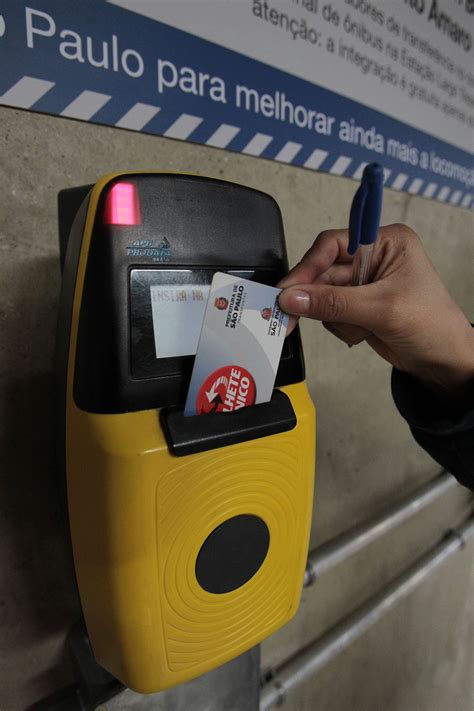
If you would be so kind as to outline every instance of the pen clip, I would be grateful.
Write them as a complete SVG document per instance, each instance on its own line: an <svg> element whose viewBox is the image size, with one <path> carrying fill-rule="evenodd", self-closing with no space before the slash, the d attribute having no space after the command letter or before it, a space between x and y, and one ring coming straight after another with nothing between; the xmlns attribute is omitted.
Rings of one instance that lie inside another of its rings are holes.
<svg viewBox="0 0 474 711"><path fill-rule="evenodd" d="M349 221L349 239L348 252L351 256L355 255L360 244L371 244L376 241L382 205L383 185L384 174L382 166L376 162L366 166L362 176L361 183L354 196L351 207Z"/></svg>

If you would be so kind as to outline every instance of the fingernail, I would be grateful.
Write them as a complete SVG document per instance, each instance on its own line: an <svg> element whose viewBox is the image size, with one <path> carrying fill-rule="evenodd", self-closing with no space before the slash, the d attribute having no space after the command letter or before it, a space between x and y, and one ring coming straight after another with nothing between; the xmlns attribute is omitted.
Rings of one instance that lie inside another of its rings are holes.
<svg viewBox="0 0 474 711"><path fill-rule="evenodd" d="M310 306L310 296L305 292L297 289L284 291L282 294L283 300L282 307L284 311L294 314L301 315L308 313Z"/></svg>

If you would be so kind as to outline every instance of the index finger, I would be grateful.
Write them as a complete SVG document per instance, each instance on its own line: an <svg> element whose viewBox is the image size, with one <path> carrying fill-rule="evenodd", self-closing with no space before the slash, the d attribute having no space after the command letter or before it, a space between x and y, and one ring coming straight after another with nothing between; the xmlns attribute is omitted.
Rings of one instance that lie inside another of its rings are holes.
<svg viewBox="0 0 474 711"><path fill-rule="evenodd" d="M336 262L351 263L353 258L347 253L348 241L348 230L346 229L324 231L318 235L310 249L306 253L298 264L279 282L278 286L282 288L286 288L295 284L309 284L326 271Z"/></svg>

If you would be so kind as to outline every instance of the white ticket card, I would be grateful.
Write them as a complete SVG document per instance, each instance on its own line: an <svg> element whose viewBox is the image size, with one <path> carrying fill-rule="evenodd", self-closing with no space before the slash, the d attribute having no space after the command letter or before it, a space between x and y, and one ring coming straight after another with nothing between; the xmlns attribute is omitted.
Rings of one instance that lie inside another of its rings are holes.
<svg viewBox="0 0 474 711"><path fill-rule="evenodd" d="M278 304L278 295L281 290L227 274L217 272L214 276L209 294L184 413L190 415L237 410L245 406L270 400L272 394L288 322L288 316L281 311Z"/></svg>
<svg viewBox="0 0 474 711"><path fill-rule="evenodd" d="M154 285L150 286L156 358L162 358L192 355L196 353L210 286L190 284L180 285Z"/></svg>

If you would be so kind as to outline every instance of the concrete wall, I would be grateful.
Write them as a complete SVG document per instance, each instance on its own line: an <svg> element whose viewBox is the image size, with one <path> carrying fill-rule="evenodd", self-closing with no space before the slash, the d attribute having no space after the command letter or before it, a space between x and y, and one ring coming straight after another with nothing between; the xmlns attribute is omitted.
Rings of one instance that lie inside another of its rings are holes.
<svg viewBox="0 0 474 711"><path fill-rule="evenodd" d="M88 183L108 172L135 169L191 171L239 182L272 193L282 208L291 265L297 261L321 229L346 225L354 181L194 145L10 109L1 109L0 159L2 166L0 245L1 252L0 431L0 709L18 711L72 679L64 642L67 628L79 615L72 570L64 550L54 465L54 434L52 420L52 365L55 324L60 283L55 195L62 188ZM474 706L473 599L474 573L472 544L449 561L434 576L285 704L285 711L380 711L470 711ZM436 475L438 466L415 444L392 403L389 390L390 369L363 344L350 350L315 323L304 323L303 333L309 385L318 409L318 457L312 547L324 542ZM466 516L471 498L459 487L407 524L322 578L316 586L304 593L296 619L262 645L263 667L278 664L314 638L382 586L439 539L443 532ZM383 223L404 221L420 233L427 249L455 298L474 319L472 268L474 261L473 216L466 211L389 190L385 194Z"/></svg>

